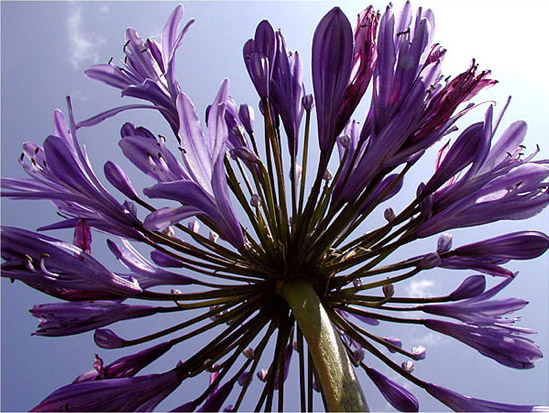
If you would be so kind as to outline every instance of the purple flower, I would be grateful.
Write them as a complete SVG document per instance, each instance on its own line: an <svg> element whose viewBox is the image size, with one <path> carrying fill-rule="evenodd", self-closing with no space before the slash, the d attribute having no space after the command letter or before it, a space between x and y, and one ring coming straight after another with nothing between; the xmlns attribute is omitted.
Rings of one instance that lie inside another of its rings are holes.
<svg viewBox="0 0 549 413"><path fill-rule="evenodd" d="M449 294L449 300L454 301L471 298L477 296L485 290L486 282L484 275L473 275L466 278L453 292Z"/></svg>
<svg viewBox="0 0 549 413"><path fill-rule="evenodd" d="M403 412L417 412L419 409L419 405L418 401L414 395L401 385L390 379L372 368L365 366L365 370L367 374L388 402L397 410Z"/></svg>
<svg viewBox="0 0 549 413"><path fill-rule="evenodd" d="M112 301L91 301L87 302L52 303L34 306L29 312L41 321L38 329L35 334L45 336L64 336L77 334L111 324L117 321L149 316L158 312L158 308L150 306L134 306Z"/></svg>
<svg viewBox="0 0 549 413"><path fill-rule="evenodd" d="M95 175L84 151L77 143L74 131L70 132L65 118L62 112L57 110L54 115L54 134L46 138L43 148L33 143L25 143L21 163L30 179L18 179L2 178L2 196L17 199L48 199L52 200L62 216L70 218L59 223L43 228L63 228L76 226L80 219L85 219L89 226L114 234L137 239L143 237L135 228L138 222L135 216L109 193ZM23 163L24 158L28 159L30 164Z"/></svg>
<svg viewBox="0 0 549 413"><path fill-rule="evenodd" d="M120 358L106 366L105 367L103 361L99 356L95 355L94 369L79 376L72 382L75 383L94 380L132 377L142 369L150 364L167 352L173 345L169 342L163 342L134 354Z"/></svg>
<svg viewBox="0 0 549 413"><path fill-rule="evenodd" d="M518 231L493 238L466 245L455 249L452 253L458 256L481 257L523 260L533 259L545 253L549 247L549 237L544 233L537 231Z"/></svg>
<svg viewBox="0 0 549 413"><path fill-rule="evenodd" d="M154 265L146 259L126 240L122 240L122 245L119 245L108 239L107 243L111 251L122 264L132 272L126 276L132 277L138 280L142 288L148 288L160 285L182 285L191 284L195 281L193 279L184 275L164 270Z"/></svg>
<svg viewBox="0 0 549 413"><path fill-rule="evenodd" d="M538 346L531 340L520 335L525 333L528 334L534 332L531 330L520 329L516 327L496 324L486 325L481 325L451 322L432 319L427 319L422 323L427 327L435 331L452 337L475 349L485 356L493 359L499 363L506 366L518 369L526 369L534 367L534 362L542 358L542 354Z"/></svg>
<svg viewBox="0 0 549 413"><path fill-rule="evenodd" d="M378 25L380 17L379 12L375 12L373 6L370 6L357 15L357 23L354 32L354 47L352 63L351 75L340 106L336 131L340 131L344 128L363 96L367 89L373 74L377 58L376 38Z"/></svg>
<svg viewBox="0 0 549 413"><path fill-rule="evenodd" d="M159 42L141 39L133 28L126 31L125 63L92 66L85 74L147 102L115 107L76 124L69 99L68 123L60 111L55 112L53 133L42 146L25 142L20 162L30 179L2 179L3 197L51 200L64 220L40 229L75 228L71 243L12 227L2 228L2 275L66 301L34 306L30 313L41 321L35 335L62 336L92 331L96 346L107 350L140 346L107 365L97 354L92 369L50 395L33 410L151 411L185 380L192 391L201 376L209 376L209 384L173 411L238 411L247 396L260 394L255 410L283 410L285 384L294 350L299 353L301 410L315 411L311 390L320 391L327 410L365 410L367 406L353 370L362 367L391 406L403 411L418 411L418 401L405 386L363 363L373 357L404 378L456 409L531 409L535 406L512 406L468 398L429 384L413 373L414 361L425 359L426 347L407 344L380 331L387 323L421 326L452 337L504 365L520 369L530 368L543 355L528 335L535 331L517 327L508 315L528 304L519 298L495 297L515 276L501 265L512 259L534 259L549 249L549 237L538 231L519 231L452 249L452 236L446 233L438 239L436 251L392 262L410 242L450 228L473 226L498 220L528 218L546 207L549 160L532 161L535 154L523 157L521 143L527 130L523 122L513 123L493 146L491 142L502 116L492 126L493 108L487 108L484 121L472 124L439 151L434 174L419 185L408 206L379 205L393 197L409 195L411 168L433 144L456 130L455 122L476 106L468 101L495 82L474 63L459 76L443 78L440 65L446 51L433 41L433 12L419 8L415 16L408 1L396 17L390 5L382 17L371 6L358 15L355 31L337 6L324 16L315 30L312 47L313 95L305 95L301 54L288 51L285 37L264 19L243 48L245 67L260 98L259 109L266 121L254 130L252 106L229 97L229 81L224 79L211 105L205 108L205 126L189 96L175 77L175 53L192 21L180 29L184 8L177 6L165 25ZM130 163L152 181L144 184L109 159L103 160L105 177L125 200L119 201L100 183L75 132L132 109L158 109L176 142L143 126L121 122L119 147ZM434 267L469 269L508 277L487 291L484 275L470 275L451 293L441 296L418 295L400 283ZM178 313L178 317L163 317L144 333L125 339L107 327L119 321L141 319L161 313ZM125 270L112 272L90 255L93 230L108 233L107 246ZM186 357L172 370L161 374L135 375L178 344ZM352 118L372 81L372 94L361 124ZM247 388L254 375L259 378L260 393ZM418 310L441 319L411 318ZM317 128L311 126L311 107L316 106ZM386 217L377 228L373 212ZM308 143L317 137L321 155ZM284 157L282 141L287 138L289 156ZM331 156L337 142L338 156Z"/></svg>
<svg viewBox="0 0 549 413"><path fill-rule="evenodd" d="M543 233L536 231L520 231L513 233L507 234L493 238L460 247L450 252L445 256L442 257L440 267L454 269L472 269L496 276L500 276L513 277L513 272L499 266L513 259L524 260L535 258L546 252L549 247L549 238Z"/></svg>
<svg viewBox="0 0 549 413"><path fill-rule="evenodd" d="M526 412L547 411L549 408L548 406L522 405L518 405L494 402L465 396L453 391L431 383L426 383L425 390L430 394L455 411L470 412L492 412L496 411L501 412Z"/></svg>
<svg viewBox="0 0 549 413"><path fill-rule="evenodd" d="M197 410L200 412L208 412L221 411L221 407L228 397L233 388L236 381L234 378L218 388L210 394L202 406Z"/></svg>
<svg viewBox="0 0 549 413"><path fill-rule="evenodd" d="M257 26L254 39L248 40L245 44L243 50L244 61L252 82L261 98L267 98L269 95L269 87L275 62L276 50L276 42L274 30L268 21L264 20Z"/></svg>
<svg viewBox="0 0 549 413"><path fill-rule="evenodd" d="M177 97L177 107L179 115L182 121L179 133L183 150L182 154L190 179L160 183L145 190L145 194L152 198L161 198L170 199L185 203L192 207L194 211L199 210L217 224L217 231L236 248L241 248L244 243L244 237L230 200L224 166L226 143L228 136L227 126L225 120L225 108L228 97L229 81L224 80L211 109L208 120L208 140L205 139L196 111L192 103L183 92ZM189 216L188 207L184 206L173 210L160 216L163 222L173 224L184 218ZM150 218L147 222L149 228L158 229L156 221Z"/></svg>
<svg viewBox="0 0 549 413"><path fill-rule="evenodd" d="M276 36L277 40L276 44L277 48L274 69L270 89L271 91L270 96L275 110L281 118L287 136L290 153L296 155L298 147L297 146L300 125L304 109L302 105L302 99L304 95L303 74L303 64L298 52L287 52L286 47L286 41L281 31L277 31Z"/></svg>
<svg viewBox="0 0 549 413"><path fill-rule="evenodd" d="M180 4L172 13L163 29L160 44L151 39L144 41L139 37L135 29L129 28L126 32L126 43L124 48L125 58L123 66L116 66L112 63L95 65L87 69L85 73L89 78L100 81L108 85L122 90L122 96L130 96L149 101L159 110L169 123L174 131L178 131L179 123L175 102L181 88L175 77L175 53L181 44L184 35L194 20L189 21L180 32L179 29L184 12ZM144 106L136 105L121 107L103 113L95 117L101 120L118 113L122 110ZM78 126L92 126L95 121L83 121Z"/></svg>
<svg viewBox="0 0 549 413"><path fill-rule="evenodd" d="M164 143L162 139L157 139L152 132L145 128L141 127L136 127L130 123L125 123L121 130L121 139L119 144L125 156L138 168L143 172L158 182L167 182L184 179L190 179L189 175L181 164Z"/></svg>
<svg viewBox="0 0 549 413"><path fill-rule="evenodd" d="M431 44L434 19L431 11L419 9L413 25L409 1L404 7L397 23L390 6L380 20L377 50L378 54L373 80L373 94L371 108L361 132L358 153L353 169L340 193L334 193L337 202L354 200L368 185L379 171L390 170L405 162L415 162L425 149L437 141L449 131L456 120L465 114L467 110L454 114L458 105L471 99L478 91L495 83L487 78L489 72L476 73L474 61L470 69L445 84L441 85L440 64L445 52L440 46Z"/></svg>
<svg viewBox="0 0 549 413"><path fill-rule="evenodd" d="M512 320L501 319L501 316L521 309L529 303L524 300L513 298L508 298L496 300L491 300L494 296L508 285L514 278L509 278L504 280L492 288L486 291L468 298L456 302L441 304L428 304L421 307L422 311L429 313L443 316L452 317L461 321L478 325L505 324Z"/></svg>
<svg viewBox="0 0 549 413"><path fill-rule="evenodd" d="M316 28L313 39L312 56L312 75L317 117L319 142L321 151L330 153L341 130L337 130L338 124L338 115L351 74L353 54L353 33L349 22L341 10L335 6L329 13L325 15Z"/></svg>
<svg viewBox="0 0 549 413"><path fill-rule="evenodd" d="M2 265L2 276L22 281L31 286L64 298L80 300L111 298L116 297L135 297L141 294L142 290L136 279L126 279L109 271L91 256L73 245L36 233L12 227L2 227L2 257L5 261Z"/></svg>
<svg viewBox="0 0 549 413"><path fill-rule="evenodd" d="M109 379L79 382L67 385L55 391L51 394L38 405L30 411L97 411L151 411L181 383L182 379L175 369L166 373L124 378Z"/></svg>
<svg viewBox="0 0 549 413"><path fill-rule="evenodd" d="M460 179L451 181L449 185L434 193L432 201L432 212L425 216L426 220L417 230L418 237L425 237L452 228L466 227L493 222L504 219L513 220L525 219L539 213L549 202L549 195L546 181L549 176L549 168L543 163L528 162L531 157L521 160L521 150L520 145L526 133L526 126L524 122L516 122L506 129L496 144L490 150L490 143L493 135L492 122L492 107L487 111L481 148L475 155L470 168Z"/></svg>

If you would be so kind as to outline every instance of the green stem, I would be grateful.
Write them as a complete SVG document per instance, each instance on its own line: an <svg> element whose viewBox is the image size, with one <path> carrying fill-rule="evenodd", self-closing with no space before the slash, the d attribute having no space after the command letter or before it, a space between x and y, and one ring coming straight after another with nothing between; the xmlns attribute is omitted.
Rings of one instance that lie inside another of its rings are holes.
<svg viewBox="0 0 549 413"><path fill-rule="evenodd" d="M279 293L286 301L290 307L301 331L306 339L309 351L312 355L316 370L326 402L326 406L329 411L353 411L360 412L369 411L365 397L356 378L353 367L349 359L345 348L318 296L311 283L303 278L296 277L287 280L279 285Z"/></svg>

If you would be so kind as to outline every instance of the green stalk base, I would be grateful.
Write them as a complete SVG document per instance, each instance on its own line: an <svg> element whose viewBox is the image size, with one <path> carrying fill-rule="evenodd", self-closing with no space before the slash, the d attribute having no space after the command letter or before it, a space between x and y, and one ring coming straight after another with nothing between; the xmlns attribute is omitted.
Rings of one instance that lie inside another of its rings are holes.
<svg viewBox="0 0 549 413"><path fill-rule="evenodd" d="M355 375L353 366L350 361L345 348L318 296L310 282L303 278L296 277L283 282L279 287L279 293L286 301L290 307L301 331L306 339L309 351L312 356L318 378L320 382L325 400L327 409L331 411L365 412L369 410L365 397Z"/></svg>

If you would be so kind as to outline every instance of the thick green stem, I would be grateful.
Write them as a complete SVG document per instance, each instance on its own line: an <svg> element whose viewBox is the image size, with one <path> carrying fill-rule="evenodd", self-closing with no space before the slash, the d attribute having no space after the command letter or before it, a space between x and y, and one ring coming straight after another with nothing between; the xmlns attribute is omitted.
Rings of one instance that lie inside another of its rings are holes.
<svg viewBox="0 0 549 413"><path fill-rule="evenodd" d="M353 367L349 359L345 348L318 296L310 282L303 278L296 277L283 282L279 287L279 293L286 301L292 310L294 316L307 342L309 351L312 355L318 379L319 379L326 402L326 406L329 411L348 411L363 412L369 410L364 395L356 378Z"/></svg>

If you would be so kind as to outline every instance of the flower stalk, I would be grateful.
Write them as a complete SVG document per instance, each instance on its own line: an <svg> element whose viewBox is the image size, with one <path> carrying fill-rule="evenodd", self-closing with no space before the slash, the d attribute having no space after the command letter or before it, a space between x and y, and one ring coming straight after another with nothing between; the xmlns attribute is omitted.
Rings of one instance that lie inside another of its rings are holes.
<svg viewBox="0 0 549 413"><path fill-rule="evenodd" d="M300 277L293 277L281 283L278 288L278 292L286 301L291 309L299 327L305 338L316 369L316 373L320 382L328 411L353 411L360 412L369 411L366 400L344 346L317 294L310 282Z"/></svg>

